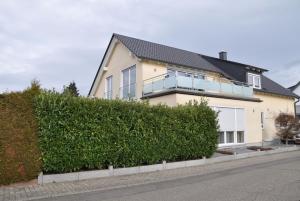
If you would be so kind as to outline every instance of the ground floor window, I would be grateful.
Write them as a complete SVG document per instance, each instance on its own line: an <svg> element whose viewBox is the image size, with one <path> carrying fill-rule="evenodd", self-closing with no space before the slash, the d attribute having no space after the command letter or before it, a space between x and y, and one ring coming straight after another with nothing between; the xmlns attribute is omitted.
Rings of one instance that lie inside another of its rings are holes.
<svg viewBox="0 0 300 201"><path fill-rule="evenodd" d="M225 141L225 139L224 132L219 132L218 135L218 142L219 144L223 144Z"/></svg>
<svg viewBox="0 0 300 201"><path fill-rule="evenodd" d="M237 143L244 143L244 131L237 131Z"/></svg>
<svg viewBox="0 0 300 201"><path fill-rule="evenodd" d="M245 112L243 108L239 108L219 107L212 107L214 110L218 112L219 131L218 136L218 143L221 145L229 145L245 143Z"/></svg>
<svg viewBox="0 0 300 201"><path fill-rule="evenodd" d="M226 143L234 143L234 131L227 131L226 134Z"/></svg>

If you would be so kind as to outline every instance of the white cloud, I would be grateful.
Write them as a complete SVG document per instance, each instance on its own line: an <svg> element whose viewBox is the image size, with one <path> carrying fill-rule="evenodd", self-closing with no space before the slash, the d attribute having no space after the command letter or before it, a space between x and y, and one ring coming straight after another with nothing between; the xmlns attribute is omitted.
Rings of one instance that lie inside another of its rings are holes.
<svg viewBox="0 0 300 201"><path fill-rule="evenodd" d="M295 60L283 66L282 68L274 70L274 71L269 73L270 78L271 78L278 81L281 84L286 87L290 87L290 86L294 85L300 81L300 60Z"/></svg>

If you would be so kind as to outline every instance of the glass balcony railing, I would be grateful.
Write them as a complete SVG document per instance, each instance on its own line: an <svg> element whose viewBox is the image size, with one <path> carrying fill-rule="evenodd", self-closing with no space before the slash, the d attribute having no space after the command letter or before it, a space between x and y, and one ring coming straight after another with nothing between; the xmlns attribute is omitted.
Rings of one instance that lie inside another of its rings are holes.
<svg viewBox="0 0 300 201"><path fill-rule="evenodd" d="M202 76L190 74L183 75L173 74L172 75L168 74L164 74L144 81L143 92L143 96L148 95L152 93L161 92L171 89L178 89L190 91L200 91L238 96L251 97L253 96L253 88L245 83L233 81L231 82L227 80L223 82L221 81L210 80L207 76Z"/></svg>

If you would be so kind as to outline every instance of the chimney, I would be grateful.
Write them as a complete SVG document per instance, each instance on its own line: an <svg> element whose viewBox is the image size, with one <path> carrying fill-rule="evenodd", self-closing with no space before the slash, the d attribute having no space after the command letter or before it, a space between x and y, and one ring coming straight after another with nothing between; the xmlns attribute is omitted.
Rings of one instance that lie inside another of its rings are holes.
<svg viewBox="0 0 300 201"><path fill-rule="evenodd" d="M219 59L226 60L227 60L227 53L228 52L222 51L220 52L219 53Z"/></svg>

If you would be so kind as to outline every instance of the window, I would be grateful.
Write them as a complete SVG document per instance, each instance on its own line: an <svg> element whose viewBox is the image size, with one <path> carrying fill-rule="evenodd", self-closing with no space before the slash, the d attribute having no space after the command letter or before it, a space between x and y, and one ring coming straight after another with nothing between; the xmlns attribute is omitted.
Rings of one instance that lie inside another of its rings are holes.
<svg viewBox="0 0 300 201"><path fill-rule="evenodd" d="M224 132L218 132L218 143L220 144L224 144L225 143L225 139Z"/></svg>
<svg viewBox="0 0 300 201"><path fill-rule="evenodd" d="M226 131L226 143L234 143L234 131Z"/></svg>
<svg viewBox="0 0 300 201"><path fill-rule="evenodd" d="M183 72L181 71L177 71L177 76L188 77L192 77L192 73Z"/></svg>
<svg viewBox="0 0 300 201"><path fill-rule="evenodd" d="M171 69L167 69L167 73L166 77L171 77L177 75L175 76L188 77L194 77L196 79L205 79L205 76L203 74L199 73L195 73L189 72L179 71Z"/></svg>
<svg viewBox="0 0 300 201"><path fill-rule="evenodd" d="M125 99L133 97L135 97L136 93L136 67L135 65L122 71L123 76L122 85L122 97Z"/></svg>
<svg viewBox="0 0 300 201"><path fill-rule="evenodd" d="M248 73L248 83L249 85L254 87L255 88L259 88L260 90L261 86L261 79L260 75Z"/></svg>
<svg viewBox="0 0 300 201"><path fill-rule="evenodd" d="M110 76L106 78L106 83L105 98L108 99L112 99L112 76Z"/></svg>
<svg viewBox="0 0 300 201"><path fill-rule="evenodd" d="M219 107L213 107L213 108L218 114L219 129L218 138L219 145L223 146L224 145L230 145L234 144L245 143L245 113L245 109L241 108Z"/></svg>
<svg viewBox="0 0 300 201"><path fill-rule="evenodd" d="M167 76L171 77L176 75L176 71L171 69L168 69L167 72Z"/></svg>
<svg viewBox="0 0 300 201"><path fill-rule="evenodd" d="M244 143L244 131L237 131L237 143Z"/></svg>
<svg viewBox="0 0 300 201"><path fill-rule="evenodd" d="M200 74L195 74L194 77L196 79L205 79L205 76Z"/></svg>

